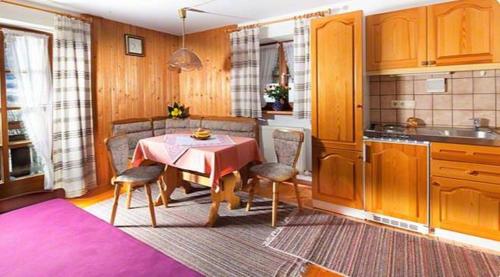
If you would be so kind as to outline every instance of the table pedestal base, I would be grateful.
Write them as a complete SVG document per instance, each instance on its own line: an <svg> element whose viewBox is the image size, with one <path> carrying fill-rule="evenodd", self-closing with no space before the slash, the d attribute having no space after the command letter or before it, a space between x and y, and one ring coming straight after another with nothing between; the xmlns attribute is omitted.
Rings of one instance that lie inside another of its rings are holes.
<svg viewBox="0 0 500 277"><path fill-rule="evenodd" d="M185 186L186 181L206 186L211 188L211 198L212 202L207 223L206 226L213 226L217 220L219 207L222 201L227 201L229 210L240 208L240 198L235 194L235 190L238 189L241 183L241 177L238 171L235 171L222 177L220 181L220 188L218 192L213 188L209 178L205 176L190 172L183 171L171 166L167 166L163 178L163 186L165 198L165 202L161 198L157 199L157 204L162 204L167 208L172 192L178 187L183 187L187 190Z"/></svg>

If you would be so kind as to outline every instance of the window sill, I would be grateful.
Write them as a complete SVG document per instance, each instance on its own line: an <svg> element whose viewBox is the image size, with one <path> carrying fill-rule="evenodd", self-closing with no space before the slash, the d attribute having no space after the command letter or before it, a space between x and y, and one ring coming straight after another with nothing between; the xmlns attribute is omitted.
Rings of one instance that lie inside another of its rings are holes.
<svg viewBox="0 0 500 277"><path fill-rule="evenodd" d="M265 110L263 111L262 111L264 115L291 115L289 116L293 115L293 112L291 111L275 111Z"/></svg>

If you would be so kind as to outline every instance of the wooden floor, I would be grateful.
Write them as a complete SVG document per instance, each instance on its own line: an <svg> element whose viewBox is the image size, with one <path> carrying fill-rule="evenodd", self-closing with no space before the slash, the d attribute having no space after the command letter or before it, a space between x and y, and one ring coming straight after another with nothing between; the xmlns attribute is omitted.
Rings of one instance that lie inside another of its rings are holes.
<svg viewBox="0 0 500 277"><path fill-rule="evenodd" d="M113 187L108 185L106 186L100 186L82 197L69 200L76 205L83 208L104 200L113 197ZM307 269L303 276L310 277L331 277L342 276L321 267L315 265L311 265ZM292 185L282 184L280 188L280 201L288 203L296 204L296 199ZM304 207L312 208L312 192L310 186L300 185L299 188L301 201ZM255 188L255 194L264 197L271 198L272 194L272 187L270 184L262 183ZM125 193L124 189L121 193Z"/></svg>

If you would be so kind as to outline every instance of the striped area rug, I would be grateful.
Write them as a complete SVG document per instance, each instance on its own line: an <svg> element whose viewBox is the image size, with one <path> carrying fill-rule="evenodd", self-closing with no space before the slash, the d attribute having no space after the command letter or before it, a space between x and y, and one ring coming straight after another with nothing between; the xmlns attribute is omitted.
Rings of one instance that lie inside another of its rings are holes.
<svg viewBox="0 0 500 277"><path fill-rule="evenodd" d="M465 248L423 237L351 220L341 217L314 211L304 211L290 215L283 227L278 228L268 239L265 244L271 248L319 265L349 276L494 276L500 276L500 256L485 253Z"/></svg>
<svg viewBox="0 0 500 277"><path fill-rule="evenodd" d="M181 191L175 191L172 198L178 201L170 204L169 208L155 207L158 228L150 228L150 218L143 189L139 189L133 193L132 206L129 210L125 208L125 194L120 198L115 225L122 230L191 268L207 276L300 276L300 271L303 267L304 261L265 247L263 243L274 230L270 225L271 219L271 200L258 198L255 202L253 211L247 212L243 207L233 211L228 210L225 203L221 205L219 218L215 227L211 228L204 227L211 202L209 190L202 190L186 195ZM109 220L113 200L109 199L84 209L105 221ZM282 205L280 209L280 215L284 220L294 207ZM152 186L153 194L158 193ZM244 201L246 194L240 195Z"/></svg>

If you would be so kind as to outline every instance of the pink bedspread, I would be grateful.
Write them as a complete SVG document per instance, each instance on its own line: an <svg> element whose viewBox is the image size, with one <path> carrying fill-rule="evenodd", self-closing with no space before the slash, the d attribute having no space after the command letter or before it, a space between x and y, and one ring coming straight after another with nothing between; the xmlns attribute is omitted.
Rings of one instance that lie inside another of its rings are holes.
<svg viewBox="0 0 500 277"><path fill-rule="evenodd" d="M203 276L198 273L116 228L66 201L61 199L54 199L0 215L0 276L152 276Z"/></svg>
<svg viewBox="0 0 500 277"><path fill-rule="evenodd" d="M146 159L174 166L180 169L192 171L208 175L213 185L217 185L221 177L240 169L252 161L262 161L262 157L255 139L242 137L230 137L234 144L221 146L195 147L191 147L176 160L172 160L167 150L164 135L140 140L136 147L133 159L133 165L138 166ZM176 136L174 135L165 135L167 136Z"/></svg>

